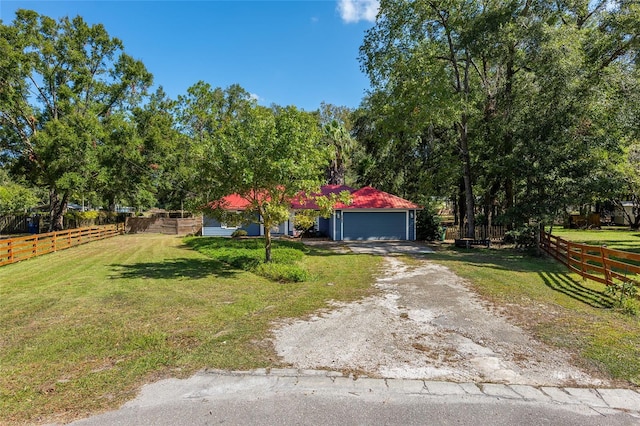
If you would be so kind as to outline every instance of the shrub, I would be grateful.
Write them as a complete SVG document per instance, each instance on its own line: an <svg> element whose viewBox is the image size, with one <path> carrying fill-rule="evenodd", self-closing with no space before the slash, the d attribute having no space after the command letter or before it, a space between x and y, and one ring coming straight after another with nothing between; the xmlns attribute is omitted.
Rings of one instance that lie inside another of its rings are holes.
<svg viewBox="0 0 640 426"><path fill-rule="evenodd" d="M294 228L302 233L306 233L313 230L315 226L317 213L311 210L312 211L300 211L295 213L294 220Z"/></svg>
<svg viewBox="0 0 640 426"><path fill-rule="evenodd" d="M440 219L431 208L426 208L423 210L417 212L416 219L416 239L421 240L432 241L441 239L442 233L442 229L440 226Z"/></svg>
<svg viewBox="0 0 640 426"><path fill-rule="evenodd" d="M637 289L638 283L632 279L628 281L616 281L606 287L605 293L613 298L615 307L621 310L624 314L635 316L638 312L638 306L636 298L639 290Z"/></svg>
<svg viewBox="0 0 640 426"><path fill-rule="evenodd" d="M538 225L525 225L519 228L505 233L504 242L508 244L515 244L517 248L530 248L536 246L536 235L538 231Z"/></svg>
<svg viewBox="0 0 640 426"><path fill-rule="evenodd" d="M247 236L247 231L243 229L236 229L231 235L232 238L238 238L242 237Z"/></svg>
<svg viewBox="0 0 640 426"><path fill-rule="evenodd" d="M92 210L90 211L68 211L64 216L67 221L73 223L72 227L84 227L93 225L101 212Z"/></svg>

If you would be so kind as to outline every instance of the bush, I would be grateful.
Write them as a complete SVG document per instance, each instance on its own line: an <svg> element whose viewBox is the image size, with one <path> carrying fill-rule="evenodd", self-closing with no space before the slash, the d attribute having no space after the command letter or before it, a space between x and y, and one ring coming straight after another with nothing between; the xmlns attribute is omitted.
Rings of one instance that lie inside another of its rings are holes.
<svg viewBox="0 0 640 426"><path fill-rule="evenodd" d="M308 273L300 267L296 265L285 264L272 262L270 263L260 263L253 271L253 272L270 280L280 282L301 282L308 279Z"/></svg>
<svg viewBox="0 0 640 426"><path fill-rule="evenodd" d="M606 287L605 293L614 299L614 307L615 307L621 310L624 314L635 316L638 312L638 304L636 299L638 292L638 287L639 283L633 280L627 281L616 281Z"/></svg>
<svg viewBox="0 0 640 426"><path fill-rule="evenodd" d="M242 229L236 229L231 235L232 238L237 238L244 237L248 235L246 230Z"/></svg>
<svg viewBox="0 0 640 426"><path fill-rule="evenodd" d="M538 225L525 225L517 229L505 232L504 242L508 244L515 244L517 248L528 248L535 247L537 243L536 239L536 235L538 231Z"/></svg>
<svg viewBox="0 0 640 426"><path fill-rule="evenodd" d="M64 217L69 223L70 227L85 227L94 225L97 218L99 217L100 213L99 211L92 210L90 211L69 211L65 213Z"/></svg>
<svg viewBox="0 0 640 426"><path fill-rule="evenodd" d="M417 212L416 219L416 239L421 240L432 241L441 239L442 233L442 229L440 226L440 219L431 208L426 208L423 210Z"/></svg>

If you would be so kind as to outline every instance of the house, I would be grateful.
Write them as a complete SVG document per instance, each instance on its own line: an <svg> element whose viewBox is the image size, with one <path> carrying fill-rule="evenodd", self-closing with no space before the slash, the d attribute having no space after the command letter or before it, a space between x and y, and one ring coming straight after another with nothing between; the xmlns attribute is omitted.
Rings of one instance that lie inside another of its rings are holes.
<svg viewBox="0 0 640 426"><path fill-rule="evenodd" d="M338 202L329 218L317 217L317 229L324 235L335 241L372 240L416 240L416 213L421 207L407 200L371 187L364 187L358 190L342 185L326 185L321 188L321 195L337 194L344 190L351 193L352 202L348 204ZM265 234L262 225L254 224L238 226L224 224L213 218L205 215L203 219L202 236L229 236L238 228L245 230L249 236L260 236ZM318 210L318 206L311 200L291 200L291 214L290 219L271 231L273 235L294 235L293 218L296 210ZM224 197L225 210L243 212L250 203L237 194Z"/></svg>

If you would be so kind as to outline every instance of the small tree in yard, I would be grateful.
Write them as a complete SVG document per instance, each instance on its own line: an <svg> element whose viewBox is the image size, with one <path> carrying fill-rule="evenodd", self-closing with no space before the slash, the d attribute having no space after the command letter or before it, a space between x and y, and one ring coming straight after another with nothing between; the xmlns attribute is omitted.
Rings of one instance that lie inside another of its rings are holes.
<svg viewBox="0 0 640 426"><path fill-rule="evenodd" d="M197 118L197 123L207 122L198 132L199 173L196 187L210 200L222 200L225 195L238 194L248 203L241 217L236 217L236 221L249 221L262 224L265 232L265 262L271 261L271 229L288 219L291 200L301 193L311 194L319 191L324 170L329 160L327 149L320 146L321 133L315 116L291 106L269 108L258 106L248 93L237 86L232 86L223 92L219 89L213 90L207 85L200 83L190 91L190 97L183 99L184 110L193 109L193 113L186 116ZM216 202L213 214L228 222L233 218L224 213L224 202Z"/></svg>

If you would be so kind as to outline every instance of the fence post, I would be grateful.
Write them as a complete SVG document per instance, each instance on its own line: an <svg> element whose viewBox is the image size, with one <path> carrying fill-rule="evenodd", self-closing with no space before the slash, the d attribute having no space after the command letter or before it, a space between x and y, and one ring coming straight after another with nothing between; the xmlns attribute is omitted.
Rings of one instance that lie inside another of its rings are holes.
<svg viewBox="0 0 640 426"><path fill-rule="evenodd" d="M605 254L607 247L606 245L602 245L600 248L601 255L604 272L605 278L605 285L609 286L609 285L613 284L610 272L608 268L608 261L607 263L608 258Z"/></svg>
<svg viewBox="0 0 640 426"><path fill-rule="evenodd" d="M13 263L14 256L13 253L13 240L11 239L9 239L8 244L8 257L9 263Z"/></svg>

